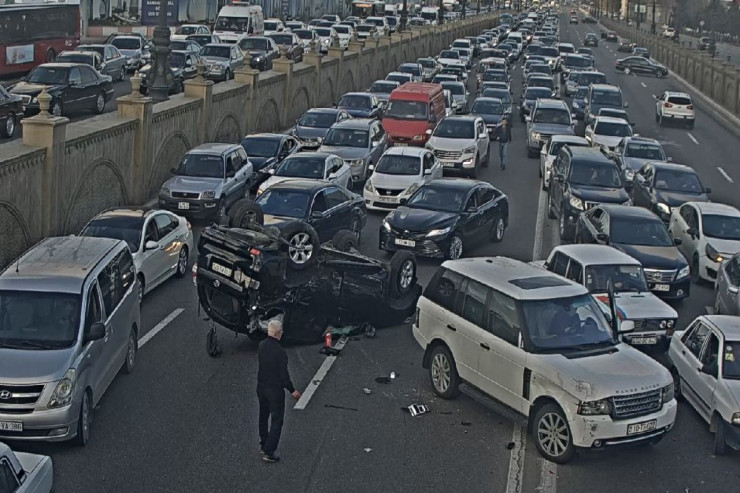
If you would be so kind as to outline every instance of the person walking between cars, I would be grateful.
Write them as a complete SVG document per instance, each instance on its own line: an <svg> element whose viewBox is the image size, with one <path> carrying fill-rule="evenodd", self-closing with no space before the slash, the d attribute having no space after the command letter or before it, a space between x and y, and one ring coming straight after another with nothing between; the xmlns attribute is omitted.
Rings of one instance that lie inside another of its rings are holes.
<svg viewBox="0 0 740 493"><path fill-rule="evenodd" d="M511 129L509 125L508 118L503 118L499 124L495 127L494 136L498 138L499 144L500 165L502 170L505 170L506 166L505 160L506 156L507 147L512 138L511 133Z"/></svg>
<svg viewBox="0 0 740 493"><path fill-rule="evenodd" d="M259 432L262 457L265 462L275 462L279 461L276 451L281 434L284 419L285 403L284 391L288 390L296 401L302 396L294 387L288 371L288 358L284 349L279 345L283 332L282 323L277 320L271 320L268 324L268 337L260 343L258 351L258 364L257 391L259 406Z"/></svg>

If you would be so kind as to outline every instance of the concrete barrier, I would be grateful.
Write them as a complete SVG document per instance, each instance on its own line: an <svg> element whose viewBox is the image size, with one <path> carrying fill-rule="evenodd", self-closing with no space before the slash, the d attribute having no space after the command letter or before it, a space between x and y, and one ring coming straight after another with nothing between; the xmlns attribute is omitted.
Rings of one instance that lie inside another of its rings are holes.
<svg viewBox="0 0 740 493"><path fill-rule="evenodd" d="M365 43L352 42L348 51L331 48L328 55L306 54L302 64L283 59L275 60L273 69L262 73L247 68L237 71L233 81L216 84L199 78L186 82L184 92L158 104L134 90L132 94L118 99L118 111L71 123L65 117L54 117L46 113L23 120L23 140L0 145L0 243L0 269L44 236L77 233L92 216L109 207L145 203L155 197L160 187L188 150L204 142L237 142L248 133L275 131L291 127L299 116L311 106L332 106L345 92L365 89L404 62L435 55L457 38L476 34L496 24L498 15L491 14L397 34Z"/></svg>

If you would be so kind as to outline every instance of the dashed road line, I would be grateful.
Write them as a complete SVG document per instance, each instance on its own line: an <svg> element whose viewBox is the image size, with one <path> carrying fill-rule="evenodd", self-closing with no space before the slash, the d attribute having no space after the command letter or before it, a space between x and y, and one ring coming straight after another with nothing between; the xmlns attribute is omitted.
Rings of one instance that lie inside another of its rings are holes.
<svg viewBox="0 0 740 493"><path fill-rule="evenodd" d="M697 145L699 145L699 143L698 141L691 133L687 132L688 137Z"/></svg>
<svg viewBox="0 0 740 493"><path fill-rule="evenodd" d="M645 83L643 82L639 83L641 84L643 88L646 88L647 87Z"/></svg>
<svg viewBox="0 0 740 493"><path fill-rule="evenodd" d="M534 243L532 255L532 261L540 260L540 257L542 253L542 247L544 231L544 222L546 215L545 211L547 195L540 187L537 212Z"/></svg>
<svg viewBox="0 0 740 493"><path fill-rule="evenodd" d="M717 169L722 176L730 183L734 183L734 181L723 168L718 166Z"/></svg>
<svg viewBox="0 0 740 493"><path fill-rule="evenodd" d="M510 460L505 493L521 493L522 489L523 476L526 446L526 432L522 426L515 425L513 432L512 439L514 446L511 450Z"/></svg>
<svg viewBox="0 0 740 493"><path fill-rule="evenodd" d="M161 331L178 316L185 310L182 308L178 308L174 310L166 317L147 333L139 339L138 343L138 347L141 348Z"/></svg>
<svg viewBox="0 0 740 493"><path fill-rule="evenodd" d="M540 459L541 465L541 472L539 485L537 489L538 493L555 493L557 490L557 465L545 459Z"/></svg>
<svg viewBox="0 0 740 493"><path fill-rule="evenodd" d="M309 384L306 388L301 397L295 405L293 409L296 410L304 410L312 397L325 377L337 358L336 356L327 356L326 358L316 373L312 378ZM342 336L334 346L335 349L340 350L346 345L348 339L347 336Z"/></svg>

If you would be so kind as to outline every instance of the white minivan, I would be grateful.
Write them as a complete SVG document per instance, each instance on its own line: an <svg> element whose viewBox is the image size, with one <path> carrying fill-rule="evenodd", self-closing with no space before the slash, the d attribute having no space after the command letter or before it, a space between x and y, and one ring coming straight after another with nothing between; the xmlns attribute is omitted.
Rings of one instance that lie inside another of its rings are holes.
<svg viewBox="0 0 740 493"><path fill-rule="evenodd" d="M612 324L585 287L537 267L513 259L500 257L478 257L443 262L417 303L417 316L412 328L414 337L424 350L422 365L429 370L433 390L442 398L453 398L459 391L488 401L493 406L512 412L526 421L541 455L552 462L566 463L578 448L596 448L638 442L657 442L673 427L677 408L672 377L668 370L647 355L620 341L618 332L628 332L635 327L631 321Z"/></svg>

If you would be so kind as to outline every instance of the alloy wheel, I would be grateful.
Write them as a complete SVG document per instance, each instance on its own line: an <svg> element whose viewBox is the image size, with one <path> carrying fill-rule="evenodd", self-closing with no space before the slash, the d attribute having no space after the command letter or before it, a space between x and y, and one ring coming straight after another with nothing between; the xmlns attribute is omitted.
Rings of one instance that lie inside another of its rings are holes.
<svg viewBox="0 0 740 493"><path fill-rule="evenodd" d="M568 427L567 424L560 415L554 412L550 412L541 417L537 425L537 439L544 450L553 457L558 457L564 454L567 449L570 440Z"/></svg>
<svg viewBox="0 0 740 493"><path fill-rule="evenodd" d="M432 380L436 390L440 393L446 392L450 385L451 379L451 368L450 363L444 354L438 353L433 357L431 368Z"/></svg>
<svg viewBox="0 0 740 493"><path fill-rule="evenodd" d="M399 278L399 284L402 291L406 291L412 284L415 272L414 262L409 259L402 266Z"/></svg>
<svg viewBox="0 0 740 493"><path fill-rule="evenodd" d="M301 232L294 235L289 242L288 252L291 259L295 264L304 264L309 261L313 254L313 247L309 233Z"/></svg>
<svg viewBox="0 0 740 493"><path fill-rule="evenodd" d="M463 241L458 235L454 235L450 243L449 250L449 255L450 259L458 259L462 256L463 246Z"/></svg>
<svg viewBox="0 0 740 493"><path fill-rule="evenodd" d="M104 111L105 105L105 99L102 94L97 95L96 104L96 109L98 113L102 113Z"/></svg>
<svg viewBox="0 0 740 493"><path fill-rule="evenodd" d="M184 248L182 248L179 254L178 259L178 273L181 277L186 273L188 260L187 250Z"/></svg>
<svg viewBox="0 0 740 493"><path fill-rule="evenodd" d="M9 137L13 137L13 136L15 132L15 117L13 114L9 114L6 118L5 129L6 135Z"/></svg>
<svg viewBox="0 0 740 493"><path fill-rule="evenodd" d="M496 225L495 233L495 237L497 241L501 241L503 239L505 231L505 227L504 222L502 218L498 218Z"/></svg>
<svg viewBox="0 0 740 493"><path fill-rule="evenodd" d="M62 108L61 103L57 102L52 103L51 111L53 116L57 117L61 117L62 115Z"/></svg>

